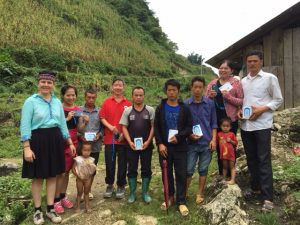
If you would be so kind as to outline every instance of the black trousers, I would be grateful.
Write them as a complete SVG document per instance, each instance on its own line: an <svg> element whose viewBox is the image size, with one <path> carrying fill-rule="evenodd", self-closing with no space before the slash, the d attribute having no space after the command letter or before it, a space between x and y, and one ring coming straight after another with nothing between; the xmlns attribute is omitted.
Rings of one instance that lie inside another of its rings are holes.
<svg viewBox="0 0 300 225"><path fill-rule="evenodd" d="M113 145L105 145L105 157L106 171L106 175L105 182L110 185L114 184L115 179L116 159L118 164L117 179L117 184L118 186L122 186L126 185L126 173L127 169L126 156L126 150L125 145L114 145L114 155L112 153L112 147Z"/></svg>
<svg viewBox="0 0 300 225"><path fill-rule="evenodd" d="M245 131L241 130L241 135L247 159L248 168L250 172L251 178L250 182L252 190L256 191L260 189L262 200L266 200L273 201L273 179L271 159L271 129L263 129L265 130L249 131Z"/></svg>
<svg viewBox="0 0 300 225"><path fill-rule="evenodd" d="M151 146L144 150L135 150L137 151L132 150L129 146L126 146L126 154L128 166L128 175L127 173L128 178L133 178L137 177L138 173L137 171L138 169L139 157L141 160L141 177L144 178L151 178L152 173L151 168L152 154L153 146Z"/></svg>
<svg viewBox="0 0 300 225"><path fill-rule="evenodd" d="M169 192L169 196L174 196L175 192L174 183L174 179L173 170L175 170L176 192L176 202L178 205L183 204L185 204L186 200L185 196L186 192L187 172L187 149L188 147L186 145L186 151L175 151L182 147L176 146L172 147L168 146L167 149L168 149L167 166L168 182ZM163 159L165 159L163 156L159 155L159 159L161 167L162 169L162 163Z"/></svg>
<svg viewBox="0 0 300 225"><path fill-rule="evenodd" d="M221 159L220 158L220 149L218 145L217 146L218 165L219 173L221 176L223 173L223 163ZM234 121L236 122L232 122L231 126L232 126L230 131L234 133L235 135L237 134L238 126L238 121ZM228 168L227 174L230 175L230 169ZM234 149L235 157L236 159L236 149ZM220 131L220 128L217 130Z"/></svg>

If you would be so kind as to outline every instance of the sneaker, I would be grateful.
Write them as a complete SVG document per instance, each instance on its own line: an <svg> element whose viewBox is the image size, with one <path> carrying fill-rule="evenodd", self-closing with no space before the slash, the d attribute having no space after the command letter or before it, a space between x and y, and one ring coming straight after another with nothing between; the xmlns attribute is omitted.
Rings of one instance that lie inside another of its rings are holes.
<svg viewBox="0 0 300 225"><path fill-rule="evenodd" d="M59 202L55 202L54 205L54 209L56 213L60 214L64 213L64 209L60 201Z"/></svg>
<svg viewBox="0 0 300 225"><path fill-rule="evenodd" d="M119 199L123 199L125 196L125 187L118 187L116 193L116 198Z"/></svg>
<svg viewBox="0 0 300 225"><path fill-rule="evenodd" d="M62 219L55 211L54 209L51 209L50 212L46 212L46 216L54 223L61 223Z"/></svg>
<svg viewBox="0 0 300 225"><path fill-rule="evenodd" d="M33 220L34 224L39 225L44 223L43 213L39 210L37 210L34 214L33 216Z"/></svg>
<svg viewBox="0 0 300 225"><path fill-rule="evenodd" d="M73 208L73 202L71 201L66 197L62 199L61 200L61 205L66 208L71 209L69 208ZM58 213L57 210L56 212Z"/></svg>
<svg viewBox="0 0 300 225"><path fill-rule="evenodd" d="M108 185L104 194L104 198L111 198L114 191L114 189L112 185Z"/></svg>

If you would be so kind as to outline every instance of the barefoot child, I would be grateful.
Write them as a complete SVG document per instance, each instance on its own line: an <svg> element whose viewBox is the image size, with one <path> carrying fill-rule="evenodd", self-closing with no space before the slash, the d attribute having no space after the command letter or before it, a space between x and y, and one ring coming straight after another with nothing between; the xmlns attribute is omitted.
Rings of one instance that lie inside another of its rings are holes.
<svg viewBox="0 0 300 225"><path fill-rule="evenodd" d="M73 166L72 171L76 177L77 195L75 212L80 212L80 203L82 194L84 194L84 198L85 208L87 213L91 212L91 209L89 203L89 194L91 187L92 181L92 177L95 173L96 169L96 165L94 163L94 158L90 157L92 147L91 143L87 142L86 142L82 144L81 152L81 156L78 156L74 158L75 162Z"/></svg>
<svg viewBox="0 0 300 225"><path fill-rule="evenodd" d="M230 132L231 126L231 119L227 117L224 118L220 120L220 127L222 131L218 132L217 136L218 142L220 149L220 160L222 160L223 168L223 182L231 185L236 183L235 182L235 178L236 174L235 169L235 155L234 150L236 147L238 142L233 132ZM230 180L226 182L228 168L229 166L231 179Z"/></svg>

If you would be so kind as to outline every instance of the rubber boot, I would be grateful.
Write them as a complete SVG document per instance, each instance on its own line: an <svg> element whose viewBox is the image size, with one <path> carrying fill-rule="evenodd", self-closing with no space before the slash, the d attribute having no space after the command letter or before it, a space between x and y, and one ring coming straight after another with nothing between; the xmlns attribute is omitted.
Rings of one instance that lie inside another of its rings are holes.
<svg viewBox="0 0 300 225"><path fill-rule="evenodd" d="M152 200L148 192L149 188L150 180L150 178L142 178L142 195L143 199L146 203L150 203Z"/></svg>
<svg viewBox="0 0 300 225"><path fill-rule="evenodd" d="M128 178L128 180L130 192L128 199L128 203L132 203L135 202L136 198L136 194L137 178L135 177L133 178Z"/></svg>

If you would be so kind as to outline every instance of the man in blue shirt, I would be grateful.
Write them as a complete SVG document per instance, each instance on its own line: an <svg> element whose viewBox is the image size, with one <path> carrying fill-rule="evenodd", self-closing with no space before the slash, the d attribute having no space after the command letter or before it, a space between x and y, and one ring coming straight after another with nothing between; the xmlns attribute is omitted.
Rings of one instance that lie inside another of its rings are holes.
<svg viewBox="0 0 300 225"><path fill-rule="evenodd" d="M190 109L192 114L193 126L195 128L189 138L189 146L187 156L187 191L192 179L195 167L198 160L199 185L198 190L196 194L196 203L201 204L204 200L204 189L209 166L211 159L211 152L215 150L216 148L217 120L215 106L213 101L207 97L203 95L205 86L205 78L198 76L192 79L191 83L192 97L186 100L185 102ZM202 133L200 137L196 131L196 128L200 130L199 127L200 126Z"/></svg>
<svg viewBox="0 0 300 225"><path fill-rule="evenodd" d="M186 196L185 198L186 188L187 150L188 148L186 140L192 132L192 126L191 113L188 107L182 102L178 100L180 86L179 82L173 79L169 79L165 84L165 92L167 96L167 99L163 99L160 105L156 109L154 123L154 130L156 142L158 146L160 164L162 165L162 160L167 160L168 167L167 168L169 192L169 206L174 203L174 194L175 194L173 170L175 170L176 186L176 202L179 208L179 210L182 216L187 216L189 212L185 204L186 202ZM165 202L160 206L163 210L167 209L166 202Z"/></svg>

